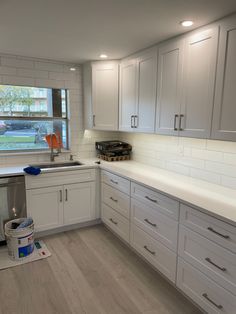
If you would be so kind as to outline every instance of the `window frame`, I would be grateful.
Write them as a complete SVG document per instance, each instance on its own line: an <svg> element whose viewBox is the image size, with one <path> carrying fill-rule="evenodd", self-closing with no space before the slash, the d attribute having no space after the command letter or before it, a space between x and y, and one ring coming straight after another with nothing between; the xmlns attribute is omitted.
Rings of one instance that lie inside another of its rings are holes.
<svg viewBox="0 0 236 314"><path fill-rule="evenodd" d="M65 117L43 117L15 116L4 116L0 115L0 121L8 120L12 120L33 121L54 121L58 120L61 121L65 121L66 127L66 140L67 138L66 144L67 142L66 148L63 148L62 151L70 151L69 130L68 101L68 89L62 88L43 87L29 86L21 86L22 87L44 88L49 89L60 89L60 90L64 89L65 91L65 109L66 109L65 113L66 113ZM0 150L0 156L7 153L12 154L30 153L30 152L34 153L41 152L49 152L51 148L47 147L49 148L28 149L18 149L4 150ZM19 86L21 85L17 85L2 84L0 85L13 86Z"/></svg>

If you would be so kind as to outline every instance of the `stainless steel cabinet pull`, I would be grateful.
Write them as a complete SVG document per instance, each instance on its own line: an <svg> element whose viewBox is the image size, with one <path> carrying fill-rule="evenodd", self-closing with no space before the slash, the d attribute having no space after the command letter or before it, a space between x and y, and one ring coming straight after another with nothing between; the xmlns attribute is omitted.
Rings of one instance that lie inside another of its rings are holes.
<svg viewBox="0 0 236 314"><path fill-rule="evenodd" d="M62 202L62 190L58 191L60 192L60 202Z"/></svg>
<svg viewBox="0 0 236 314"><path fill-rule="evenodd" d="M138 117L136 114L134 117L134 128L138 128Z"/></svg>
<svg viewBox="0 0 236 314"><path fill-rule="evenodd" d="M113 198L114 197L110 197L111 200L115 202L118 202L118 200Z"/></svg>
<svg viewBox="0 0 236 314"><path fill-rule="evenodd" d="M224 306L220 305L217 304L208 297L207 293L203 293L202 296L208 301L212 304L217 308L219 309L223 309L223 307Z"/></svg>
<svg viewBox="0 0 236 314"><path fill-rule="evenodd" d="M131 128L134 128L134 125L133 120L134 116L132 114L131 117Z"/></svg>
<svg viewBox="0 0 236 314"><path fill-rule="evenodd" d="M93 115L93 127L95 127L95 115Z"/></svg>
<svg viewBox="0 0 236 314"><path fill-rule="evenodd" d="M145 196L145 198L152 202L157 203L158 203L158 201L149 197L150 196Z"/></svg>
<svg viewBox="0 0 236 314"><path fill-rule="evenodd" d="M180 114L179 125L179 131L183 131L184 129L182 127L182 118L185 116L182 114Z"/></svg>
<svg viewBox="0 0 236 314"><path fill-rule="evenodd" d="M146 245L144 245L144 249L148 251L150 254L155 255L156 253L155 252L150 250Z"/></svg>
<svg viewBox="0 0 236 314"><path fill-rule="evenodd" d="M175 113L174 120L174 130L177 131L178 129L176 126L178 116L180 115L176 114Z"/></svg>
<svg viewBox="0 0 236 314"><path fill-rule="evenodd" d="M112 218L108 219L114 224L117 225L119 223L115 222Z"/></svg>
<svg viewBox="0 0 236 314"><path fill-rule="evenodd" d="M216 264L215 263L211 261L211 259L207 257L208 258L205 258L206 261L214 266L224 272L227 270L225 267L221 267Z"/></svg>
<svg viewBox="0 0 236 314"><path fill-rule="evenodd" d="M65 201L68 201L68 191L69 190L65 189Z"/></svg>
<svg viewBox="0 0 236 314"><path fill-rule="evenodd" d="M224 235L218 232L211 227L208 227L207 229L212 232L220 236L221 237L226 238L224 239L228 239L231 237L227 235Z"/></svg>
<svg viewBox="0 0 236 314"><path fill-rule="evenodd" d="M144 221L151 225L151 226L155 227L158 226L154 223L151 223L149 220L145 218Z"/></svg>
<svg viewBox="0 0 236 314"><path fill-rule="evenodd" d="M115 184L118 184L118 182L111 179L110 180L111 182Z"/></svg>

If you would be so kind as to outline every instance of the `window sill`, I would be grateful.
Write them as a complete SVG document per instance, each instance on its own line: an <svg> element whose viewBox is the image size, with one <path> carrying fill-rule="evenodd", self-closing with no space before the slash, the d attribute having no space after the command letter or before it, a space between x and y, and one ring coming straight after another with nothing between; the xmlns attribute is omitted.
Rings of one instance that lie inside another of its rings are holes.
<svg viewBox="0 0 236 314"><path fill-rule="evenodd" d="M46 150L44 151L24 151L18 152L14 151L0 152L0 157L18 156L31 155L37 155L50 154L50 150ZM62 150L60 154L67 154L71 153L71 150Z"/></svg>

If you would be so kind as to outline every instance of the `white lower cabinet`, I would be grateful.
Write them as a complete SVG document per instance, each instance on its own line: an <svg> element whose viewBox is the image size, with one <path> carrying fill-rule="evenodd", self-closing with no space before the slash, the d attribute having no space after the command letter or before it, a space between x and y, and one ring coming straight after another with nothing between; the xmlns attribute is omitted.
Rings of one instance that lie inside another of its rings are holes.
<svg viewBox="0 0 236 314"><path fill-rule="evenodd" d="M102 219L105 224L116 233L117 233L119 237L120 237L127 242L129 242L129 220L124 217L110 207L105 204L102 204Z"/></svg>
<svg viewBox="0 0 236 314"><path fill-rule="evenodd" d="M87 183L82 183L66 185L64 187L64 224L71 224L83 222L88 221L95 218L95 182L85 182Z"/></svg>
<svg viewBox="0 0 236 314"><path fill-rule="evenodd" d="M134 225L131 225L130 242L131 246L133 247L151 263L154 267L162 273L170 280L175 283L176 267L177 255L166 247L143 231L139 228Z"/></svg>
<svg viewBox="0 0 236 314"><path fill-rule="evenodd" d="M178 287L200 306L209 314L236 314L236 297L232 294L221 287L198 270L182 259L178 257L177 285Z"/></svg>
<svg viewBox="0 0 236 314"><path fill-rule="evenodd" d="M37 178L26 177L27 186L28 188L26 192L27 202L27 215L33 217L36 232L49 230L66 225L90 221L96 218L95 207L95 181L91 181L95 179L95 174L94 169L88 169L86 170L81 170L81 177L79 171L76 171L76 176L73 171L61 172L61 177L59 172L56 173L42 174ZM62 184L57 186L54 182L59 182ZM76 177L78 182L76 184ZM54 185L50 186L52 182Z"/></svg>
<svg viewBox="0 0 236 314"><path fill-rule="evenodd" d="M235 248L236 238L236 227L222 221L188 205L182 204L177 200L154 189L150 189L137 182L131 182L126 178L103 171L102 176L102 220L112 231L131 245L134 250L151 264L171 281L205 311L210 314L236 314L236 252Z"/></svg>
<svg viewBox="0 0 236 314"><path fill-rule="evenodd" d="M63 186L57 186L55 187L50 187L33 189L27 191L27 214L33 218L36 231L42 231L62 226L63 224Z"/></svg>

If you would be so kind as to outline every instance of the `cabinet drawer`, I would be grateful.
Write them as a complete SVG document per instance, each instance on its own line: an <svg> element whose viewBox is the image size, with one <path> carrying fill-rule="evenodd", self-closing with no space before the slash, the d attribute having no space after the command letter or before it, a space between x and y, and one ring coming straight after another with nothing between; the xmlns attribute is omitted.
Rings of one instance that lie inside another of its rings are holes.
<svg viewBox="0 0 236 314"><path fill-rule="evenodd" d="M179 255L194 266L232 293L236 295L236 255L228 250L203 237L196 233L180 225L179 240Z"/></svg>
<svg viewBox="0 0 236 314"><path fill-rule="evenodd" d="M135 183L131 183L131 196L136 199L141 201L150 206L154 208L156 208L161 212L171 217L176 220L178 220L179 214L179 202L168 197L158 192L145 187L141 185Z"/></svg>
<svg viewBox="0 0 236 314"><path fill-rule="evenodd" d="M176 267L176 254L164 246L162 244L134 225L131 225L131 233L130 237L131 245L143 256L157 269L162 273L170 280L175 283Z"/></svg>
<svg viewBox="0 0 236 314"><path fill-rule="evenodd" d="M111 208L103 203L102 206L102 221L107 225L116 233L122 238L126 241L129 242L129 221L121 215Z"/></svg>
<svg viewBox="0 0 236 314"><path fill-rule="evenodd" d="M199 271L186 262L179 258L178 261L177 282L177 286L200 306L209 314L234 314L236 307L236 298L230 293L218 285Z"/></svg>
<svg viewBox="0 0 236 314"><path fill-rule="evenodd" d="M108 205L117 211L124 216L129 219L130 209L130 196L127 195L108 185L104 183L102 183L102 201L107 205Z"/></svg>
<svg viewBox="0 0 236 314"><path fill-rule="evenodd" d="M131 201L131 221L154 238L171 249L175 251L177 250L178 226L178 222L161 213L157 208L152 208L141 202L133 199Z"/></svg>
<svg viewBox="0 0 236 314"><path fill-rule="evenodd" d="M180 222L184 225L195 231L235 253L236 253L236 227L222 221L218 220L218 219L203 213L187 205L181 204L180 209Z"/></svg>
<svg viewBox="0 0 236 314"><path fill-rule="evenodd" d="M42 187L47 187L60 185L67 184L84 182L93 181L95 180L95 169L80 169L82 170L64 171L58 171L47 173L41 173L41 174L37 176L33 176L27 175L25 176L26 180L26 189L32 189Z"/></svg>
<svg viewBox="0 0 236 314"><path fill-rule="evenodd" d="M107 184L129 195L130 195L130 181L114 174L103 170L101 176L102 182Z"/></svg>

